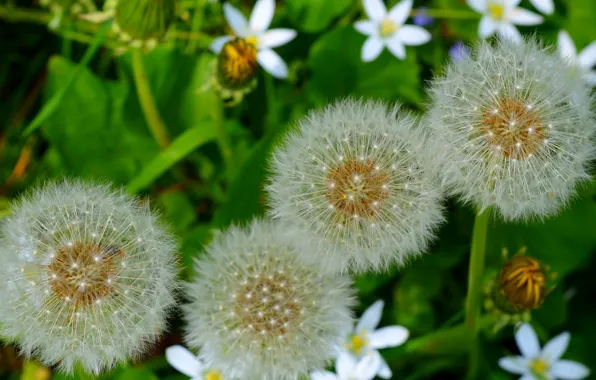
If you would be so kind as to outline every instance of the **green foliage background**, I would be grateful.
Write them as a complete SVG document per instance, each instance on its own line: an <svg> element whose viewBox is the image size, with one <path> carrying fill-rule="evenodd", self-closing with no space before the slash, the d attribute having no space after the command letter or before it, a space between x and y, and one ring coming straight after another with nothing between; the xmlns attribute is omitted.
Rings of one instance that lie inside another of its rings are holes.
<svg viewBox="0 0 596 380"><path fill-rule="evenodd" d="M85 68L76 69L88 46L48 31L45 25L4 21L12 18L0 11L0 214L4 213L8 201L30 186L65 175L109 180L151 200L179 238L183 280L192 275L192 260L209 240L213 231L264 213L263 190L269 152L285 129L308 111L343 96L368 97L401 102L418 113L425 110L424 83L443 70L451 46L459 39L471 45L477 38L478 19L437 18L429 28L433 35L431 43L407 50L407 59L399 61L386 51L372 64L360 61L360 50L365 38L353 29L352 22L363 17L361 3L354 0L278 0L273 27L292 27L299 32L297 39L276 50L290 65L290 79L281 82L260 71L257 88L236 107L222 110L214 92L197 92L211 77L213 54L206 49L210 36L222 35L225 23L219 4L206 3L201 31L207 35L194 42L178 38L146 55L147 77L159 110L174 141L163 152L151 137L138 101L132 73L130 52L116 55L108 38ZM487 258L488 271L499 269L503 246L514 252L527 245L529 255L548 263L558 275L557 288L532 317L542 342L566 329L573 334L566 358L579 361L596 370L596 301L596 255L596 182L580 187L578 196L557 218L521 224L490 222ZM358 314L380 297L386 302L382 325L399 324L406 326L414 338L461 322L467 283L467 266L473 218L471 209L451 199L448 203L448 219L427 256L411 263L404 269L356 277L360 305ZM383 351L397 379L460 379L465 372L466 356L456 340L445 339L438 345L415 351L409 345ZM560 29L568 30L580 50L596 38L596 0L556 0L556 12L537 28L521 28L526 35L534 33L553 44ZM165 362L164 347L181 342L181 316L173 315L169 331L155 349L140 360L103 377L117 379L185 379ZM494 337L485 337L482 379L509 379L509 375L497 367L497 358L516 352L511 326ZM6 346L0 356L2 377L33 379L33 362L23 368L13 349ZM221 121L233 142L232 166L225 166L217 147L215 128ZM463 0L416 0L414 4L435 10L471 12ZM27 137L22 133L43 108L53 110L40 120L39 128ZM17 0L0 6L34 7L30 0ZM248 15L253 1L232 1ZM190 31L189 24L181 21L176 26L177 31ZM532 9L527 0L521 6Z"/></svg>

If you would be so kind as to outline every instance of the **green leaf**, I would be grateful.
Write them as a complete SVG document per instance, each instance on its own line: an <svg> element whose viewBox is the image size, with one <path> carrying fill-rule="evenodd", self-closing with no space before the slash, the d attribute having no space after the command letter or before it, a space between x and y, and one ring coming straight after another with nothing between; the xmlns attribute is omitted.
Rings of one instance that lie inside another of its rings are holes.
<svg viewBox="0 0 596 380"><path fill-rule="evenodd" d="M346 11L350 5L351 0L335 0L331 1L311 0L287 0L286 4L288 8L288 13L291 20L301 30L308 33L313 33L321 31L331 23L331 21Z"/></svg>
<svg viewBox="0 0 596 380"><path fill-rule="evenodd" d="M87 69L83 69L68 91L63 95L59 106L44 124L43 130L49 142L59 153L70 174L86 177L90 176L109 179L119 184L127 182L157 151L157 146L146 131L135 133L122 119L122 107L128 89L120 83L100 80ZM46 99L52 99L56 93L62 90L64 80L70 76L75 67L74 63L59 57L54 57L50 60L46 92Z"/></svg>
<svg viewBox="0 0 596 380"><path fill-rule="evenodd" d="M572 37L579 52L586 46L596 40L596 23L593 22L594 15L596 14L596 2L592 0L570 0L568 8L568 16L563 29L566 29Z"/></svg>
<svg viewBox="0 0 596 380"><path fill-rule="evenodd" d="M309 86L310 94L313 101L318 104L325 104L334 98L348 96L382 98L389 100L399 100L405 103L416 104L421 102L423 98L421 87L419 67L416 61L416 54L414 49L408 47L406 60L401 61L385 50L375 61L367 63L361 61L360 53L365 37L357 33L351 25L336 29L326 34L314 43L311 49L308 63L313 75Z"/></svg>
<svg viewBox="0 0 596 380"><path fill-rule="evenodd" d="M141 172L128 183L127 190L131 193L136 193L144 189L152 183L174 165L193 151L202 145L215 139L215 129L212 122L203 122L202 124L186 131L179 136L165 149L145 165Z"/></svg>
<svg viewBox="0 0 596 380"><path fill-rule="evenodd" d="M100 29L87 49L81 61L74 70L71 71L70 75L63 83L62 87L56 92L52 98L47 101L31 123L25 129L23 133L24 136L28 136L43 124L58 108L60 106L63 99L72 85L77 79L98 51L107 35L107 33L111 28L111 24L107 23Z"/></svg>
<svg viewBox="0 0 596 380"><path fill-rule="evenodd" d="M144 368L127 367L117 376L114 378L117 380L158 380L158 377L152 372Z"/></svg>
<svg viewBox="0 0 596 380"><path fill-rule="evenodd" d="M163 216L169 223L173 230L178 233L186 230L196 219L196 214L194 210L193 205L188 196L184 192L178 191L168 191L159 195L157 199L161 209L163 210Z"/></svg>

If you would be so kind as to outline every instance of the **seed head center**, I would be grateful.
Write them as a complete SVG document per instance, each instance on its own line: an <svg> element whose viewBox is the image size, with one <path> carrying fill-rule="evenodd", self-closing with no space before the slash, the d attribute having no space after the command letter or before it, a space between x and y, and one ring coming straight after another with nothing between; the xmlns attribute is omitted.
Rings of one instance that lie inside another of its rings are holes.
<svg viewBox="0 0 596 380"><path fill-rule="evenodd" d="M377 213L380 203L386 199L389 195L387 189L388 175L371 160L347 160L337 167L329 171L327 178L327 191L326 196L331 205L340 212L350 216L369 218L373 217Z"/></svg>
<svg viewBox="0 0 596 380"><path fill-rule="evenodd" d="M533 110L532 106L521 101L509 98L505 98L498 101L496 105L491 109L487 107L482 114L482 122L481 131L492 151L502 155L507 158L518 160L530 158L534 152L538 151L545 140L545 132L543 123L537 112Z"/></svg>
<svg viewBox="0 0 596 380"><path fill-rule="evenodd" d="M223 83L228 87L232 89L238 89L247 86L254 77L258 68L256 42L255 38L249 39L235 38L224 45L218 57L218 74Z"/></svg>
<svg viewBox="0 0 596 380"><path fill-rule="evenodd" d="M48 266L51 289L55 297L69 301L74 309L91 305L110 294L112 290L112 280L118 273L118 263L124 255L123 251L116 247L112 246L104 248L92 243L76 242L69 246L63 247L56 253L53 260Z"/></svg>
<svg viewBox="0 0 596 380"><path fill-rule="evenodd" d="M298 322L301 312L301 300L288 277L282 274L277 273L272 275L261 275L255 278L251 278L240 290L236 300L236 312L243 328L253 331L257 336L272 337L278 337L282 336L298 327Z"/></svg>

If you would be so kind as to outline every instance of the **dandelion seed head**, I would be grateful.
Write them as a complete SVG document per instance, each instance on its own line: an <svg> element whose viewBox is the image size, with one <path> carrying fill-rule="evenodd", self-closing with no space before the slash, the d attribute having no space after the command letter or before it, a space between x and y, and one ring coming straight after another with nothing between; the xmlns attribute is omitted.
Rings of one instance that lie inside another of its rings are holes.
<svg viewBox="0 0 596 380"><path fill-rule="evenodd" d="M187 322L186 339L190 347L201 347L202 359L227 373L248 378L277 379L294 379L307 374L312 367L324 367L335 355L334 347L342 342L352 325L350 309L354 300L348 277L327 275L316 266L306 265L296 258L301 254L296 249L296 235L287 234L287 227L267 221L256 221L246 228L233 227L221 235L206 248L206 252L197 262L197 278L188 286L187 293L192 302L184 308Z"/></svg>
<svg viewBox="0 0 596 380"><path fill-rule="evenodd" d="M7 280L0 285L0 333L7 339L17 342L25 355L37 357L47 365L58 365L61 370L71 372L77 363L89 372L97 373L138 355L157 338L165 323L166 313L174 304L172 292L175 287L174 240L160 225L147 206L107 185L67 180L62 182L51 182L23 197L14 207L12 216L4 219L0 228L2 232L0 251L5 264L0 267L0 275Z"/></svg>
<svg viewBox="0 0 596 380"><path fill-rule="evenodd" d="M449 192L481 209L492 206L507 220L524 219L547 216L558 211L574 193L576 184L589 178L587 171L588 162L594 155L593 133L595 129L595 116L591 108L592 98L580 75L569 70L566 62L533 40L518 45L503 40L493 45L485 41L478 44L472 55L459 62L449 64L445 77L434 80L431 89L432 102L429 114L422 123L431 132L433 147L439 167L438 173Z"/></svg>
<svg viewBox="0 0 596 380"><path fill-rule="evenodd" d="M309 235L309 239L302 239L306 247L301 258L308 262L317 263L331 272L377 270L383 269L392 263L402 264L409 258L422 252L433 235L433 229L442 221L441 192L432 175L431 163L424 149L424 136L414 127L415 119L397 107L389 109L384 103L348 99L336 103L321 111L313 112L299 122L298 128L273 155L272 174L268 188L272 215ZM323 172L315 167L325 167Z"/></svg>

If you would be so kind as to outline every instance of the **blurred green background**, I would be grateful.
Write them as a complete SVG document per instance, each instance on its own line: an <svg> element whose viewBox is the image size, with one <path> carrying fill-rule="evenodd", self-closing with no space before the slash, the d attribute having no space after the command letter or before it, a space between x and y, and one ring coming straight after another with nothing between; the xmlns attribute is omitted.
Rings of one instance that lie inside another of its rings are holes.
<svg viewBox="0 0 596 380"><path fill-rule="evenodd" d="M49 11L38 6L34 0L0 1L0 216L6 213L7 203L24 189L48 179L66 175L109 180L151 200L179 238L184 269L180 276L186 280L192 273L191 263L215 229L224 228L233 222L243 222L264 212L263 187L269 150L286 127L311 110L343 96L368 97L400 102L416 112L425 111L425 82L441 72L449 57L449 50L458 40L470 45L476 42L479 17L461 0L415 0L413 8L423 7L458 18L438 17L427 28L434 38L425 45L407 48L407 58L401 62L385 50L374 63L362 63L359 53L365 38L354 30L352 23L364 17L360 0L278 0L272 27L288 27L299 31L296 39L276 50L291 67L288 80L277 80L260 70L257 87L236 106L223 108L214 91L197 92L211 78L214 54L208 50L210 38L227 33L219 2L183 1L183 17L174 25L174 37L145 56L147 79L173 143L163 153L150 135L136 94L130 54L110 35L102 40L67 18L57 31L48 30ZM566 357L596 369L596 276L596 181L580 187L578 196L557 218L519 225L494 221L489 226L487 269L498 270L503 246L514 252L526 245L528 254L545 262L558 274L556 289L532 317L542 342L567 329L573 335ZM473 217L471 209L451 199L448 203L448 219L427 256L410 263L406 269L356 277L359 300L358 314L380 297L386 302L382 325L399 324L406 326L414 338L461 321L467 283L467 267ZM465 352L448 343L419 352L408 352L408 345L383 351L397 379L462 379L466 366ZM556 11L537 27L520 27L524 35L534 34L553 44L560 29L567 30L580 50L596 39L596 0L555 0ZM169 330L153 350L136 362L105 375L104 379L186 379L167 364L163 354L165 347L182 342L180 312L173 314ZM497 366L497 359L516 351L512 328L508 326L495 337L484 338L483 379L513 379ZM0 377L33 379L44 374L32 363L24 364L10 345L0 351ZM222 123L232 143L231 165L225 165L216 143L215 123ZM99 42L98 49L86 67L76 68L91 44ZM198 3L204 17L197 35L190 25ZM247 1L231 1L248 16L254 1ZM32 19L15 15L13 6L37 16ZM37 118L34 132L26 136L22 133ZM520 6L533 10L529 2L524 0ZM67 378L55 373L53 379Z"/></svg>

